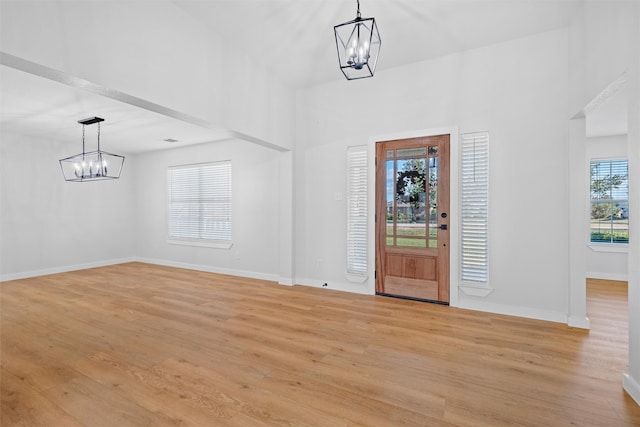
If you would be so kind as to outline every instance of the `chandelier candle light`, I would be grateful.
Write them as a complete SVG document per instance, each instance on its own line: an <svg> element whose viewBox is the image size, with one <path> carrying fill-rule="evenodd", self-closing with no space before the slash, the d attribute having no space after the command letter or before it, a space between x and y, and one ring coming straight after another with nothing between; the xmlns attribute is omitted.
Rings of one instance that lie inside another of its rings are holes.
<svg viewBox="0 0 640 427"><path fill-rule="evenodd" d="M374 18L361 18L360 7L359 0L357 0L357 14L355 19L335 26L334 29L340 69L348 80L373 77L381 45L381 41L378 29Z"/></svg>
<svg viewBox="0 0 640 427"><path fill-rule="evenodd" d="M82 153L60 160L60 164L64 177L66 181L83 182L110 179L119 179L125 157L123 156L106 152L100 150L100 124L104 119L97 117L92 117L87 119L79 120L78 123L82 124ZM85 152L85 126L94 124L97 123L97 151Z"/></svg>

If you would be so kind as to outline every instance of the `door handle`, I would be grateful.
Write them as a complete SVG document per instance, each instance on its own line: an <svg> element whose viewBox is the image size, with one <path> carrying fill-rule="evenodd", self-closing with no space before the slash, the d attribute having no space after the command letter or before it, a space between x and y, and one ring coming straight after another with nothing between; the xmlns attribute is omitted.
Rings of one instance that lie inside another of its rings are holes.
<svg viewBox="0 0 640 427"><path fill-rule="evenodd" d="M448 225L446 224L441 224L438 228L442 230L446 230L448 229Z"/></svg>

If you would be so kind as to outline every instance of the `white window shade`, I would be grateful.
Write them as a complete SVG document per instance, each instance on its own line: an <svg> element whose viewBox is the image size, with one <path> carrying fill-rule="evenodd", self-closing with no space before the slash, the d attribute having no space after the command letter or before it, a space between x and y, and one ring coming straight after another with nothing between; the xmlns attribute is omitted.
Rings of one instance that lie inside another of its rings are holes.
<svg viewBox="0 0 640 427"><path fill-rule="evenodd" d="M478 285L488 285L488 219L489 185L489 137L487 132L463 134L461 140L461 279L462 283Z"/></svg>
<svg viewBox="0 0 640 427"><path fill-rule="evenodd" d="M232 190L231 183L231 162L221 162L170 167L168 171L168 231L169 239L180 239L198 241L231 241Z"/></svg>
<svg viewBox="0 0 640 427"><path fill-rule="evenodd" d="M348 147L347 154L348 183L347 230L347 274L366 275L368 266L367 254L368 248L367 219L367 208L368 204L367 195L368 175L366 146L357 146L353 147Z"/></svg>

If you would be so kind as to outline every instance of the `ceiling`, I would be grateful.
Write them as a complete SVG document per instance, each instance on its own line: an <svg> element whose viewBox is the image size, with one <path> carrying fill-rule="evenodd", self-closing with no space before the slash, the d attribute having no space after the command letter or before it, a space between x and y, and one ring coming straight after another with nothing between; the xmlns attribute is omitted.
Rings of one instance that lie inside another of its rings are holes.
<svg viewBox="0 0 640 427"><path fill-rule="evenodd" d="M110 152L136 153L170 148L229 138L229 133L222 130L215 130L193 124L125 102L2 65L0 69L0 125L4 131L45 140L68 141L76 148L69 155L76 154L82 150L82 126L76 121L98 115L106 120L101 123L101 149ZM86 127L87 151L95 149L97 129L96 124ZM164 139L175 139L179 142L168 142Z"/></svg>
<svg viewBox="0 0 640 427"><path fill-rule="evenodd" d="M567 26L581 1L571 0L361 0L360 7L363 18L374 17L379 28L382 44L377 71L383 70L452 53L479 47ZM221 36L230 44L279 76L285 84L299 88L343 78L338 66L333 26L356 18L357 0L173 0L180 8Z"/></svg>
<svg viewBox="0 0 640 427"><path fill-rule="evenodd" d="M76 120L97 115L104 116L102 148L111 152L137 153L225 139L234 136L228 131L208 128L183 118L179 115L169 116L146 106L129 102L126 97L105 97L98 92L85 90L84 84L73 85L2 65L0 69L0 125L6 131L76 143L80 149L82 128ZM178 7L275 75L286 85L298 89L344 78L338 68L332 26L355 18L356 0L173 0ZM566 0L549 1L537 0L421 0L361 0L362 17L376 17L382 40L382 45L377 72L406 64L567 26L580 1ZM166 138L178 139L178 143L167 143ZM109 88L105 88L105 92L115 92Z"/></svg>

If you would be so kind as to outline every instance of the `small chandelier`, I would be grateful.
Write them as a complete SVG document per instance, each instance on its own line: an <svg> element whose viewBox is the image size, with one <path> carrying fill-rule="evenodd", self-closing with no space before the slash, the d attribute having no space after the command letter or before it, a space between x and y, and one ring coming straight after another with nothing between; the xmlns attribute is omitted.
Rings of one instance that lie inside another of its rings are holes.
<svg viewBox="0 0 640 427"><path fill-rule="evenodd" d="M113 154L100 150L100 124L104 119L97 117L92 117L87 119L79 120L78 123L82 124L82 153L66 158L59 160L60 164L65 180L78 182L91 181L110 179L119 179L125 157L120 155ZM85 152L85 126L90 124L98 123L97 130L97 151Z"/></svg>
<svg viewBox="0 0 640 427"><path fill-rule="evenodd" d="M334 30L340 69L348 80L373 77L381 45L381 41L378 29L374 18L361 18L359 0L357 0L357 14L356 19L334 26Z"/></svg>

